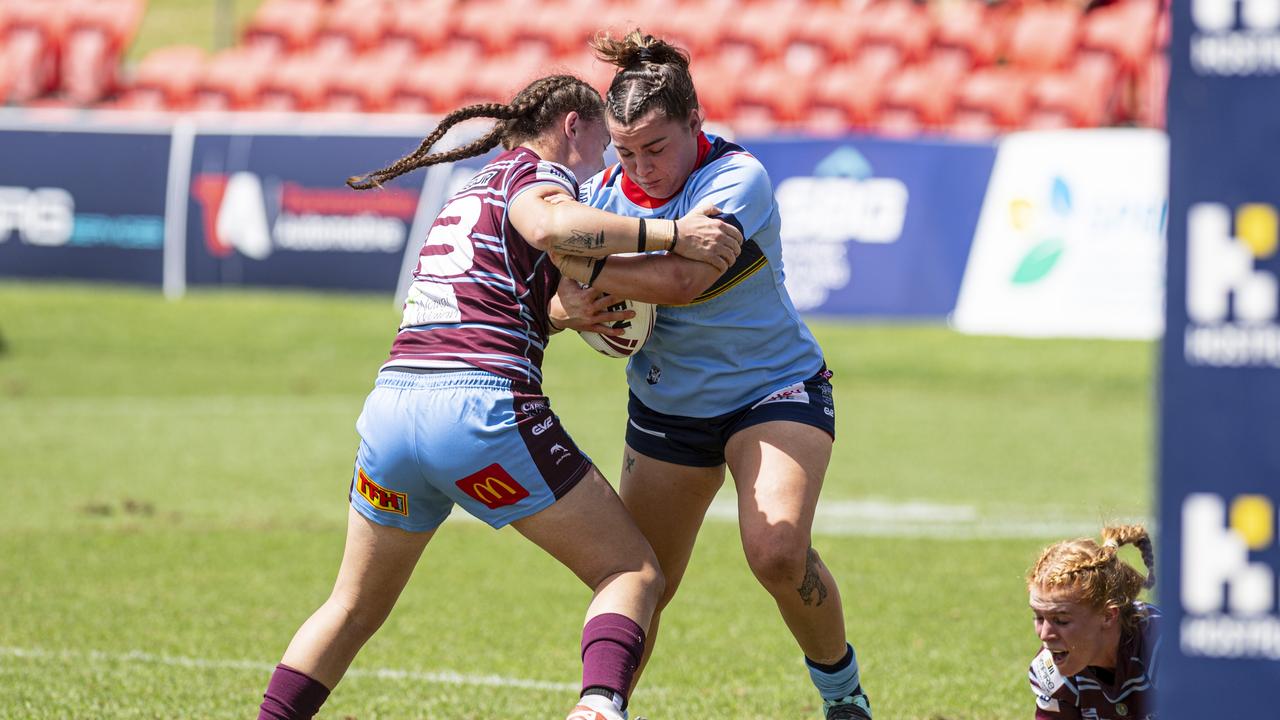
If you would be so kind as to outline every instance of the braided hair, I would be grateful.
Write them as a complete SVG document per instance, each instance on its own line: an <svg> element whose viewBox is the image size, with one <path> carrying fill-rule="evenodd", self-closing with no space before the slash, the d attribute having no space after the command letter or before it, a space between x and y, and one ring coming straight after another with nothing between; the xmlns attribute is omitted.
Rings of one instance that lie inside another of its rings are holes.
<svg viewBox="0 0 1280 720"><path fill-rule="evenodd" d="M635 28L620 40L604 34L598 36L590 43L598 58L619 68L612 81L605 98L605 108L610 117L620 125L629 126L654 109L659 109L667 117L679 120L687 119L700 105L689 69L690 55L684 50Z"/></svg>
<svg viewBox="0 0 1280 720"><path fill-rule="evenodd" d="M483 154L501 142L504 148L511 149L538 136L570 111L576 112L585 120L599 120L602 116L602 101L598 92L579 78L569 75L552 75L535 80L519 92L509 104L493 103L471 105L455 110L444 117L436 128L422 142L416 150L385 167L363 175L348 178L347 184L354 189L363 190L379 187L389 180L417 169L441 163L453 162ZM454 125L475 118L493 118L499 120L490 131L469 143L447 151L431 153L431 149Z"/></svg>
<svg viewBox="0 0 1280 720"><path fill-rule="evenodd" d="M1142 589L1153 587L1155 582L1154 555L1151 539L1146 529L1140 525L1122 525L1103 528L1101 545L1090 539L1082 538L1060 542L1045 549L1027 577L1028 587L1049 590L1065 590L1096 610L1114 607L1120 610L1122 622L1131 627L1136 618L1134 603ZM1145 576L1127 563L1121 561L1117 554L1119 546L1133 544L1139 551L1147 571Z"/></svg>

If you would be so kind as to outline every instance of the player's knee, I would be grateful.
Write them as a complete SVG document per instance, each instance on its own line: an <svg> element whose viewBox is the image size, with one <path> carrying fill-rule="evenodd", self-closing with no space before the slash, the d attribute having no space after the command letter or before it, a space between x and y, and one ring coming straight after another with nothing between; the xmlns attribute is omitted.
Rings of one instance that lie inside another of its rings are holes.
<svg viewBox="0 0 1280 720"><path fill-rule="evenodd" d="M386 620L390 613L394 603L383 602L370 598L358 598L334 594L328 601L331 610L339 615L340 622L351 632L366 637L372 636Z"/></svg>
<svg viewBox="0 0 1280 720"><path fill-rule="evenodd" d="M744 543L749 566L756 577L765 587L780 586L793 586L804 576L806 559L809 547L808 539L791 533L780 532L765 534Z"/></svg>

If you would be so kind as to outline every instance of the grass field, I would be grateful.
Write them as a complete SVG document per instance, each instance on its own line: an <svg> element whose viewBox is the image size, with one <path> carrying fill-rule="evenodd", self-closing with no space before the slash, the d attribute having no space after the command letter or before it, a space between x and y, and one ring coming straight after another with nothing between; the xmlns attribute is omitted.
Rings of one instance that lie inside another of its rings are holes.
<svg viewBox="0 0 1280 720"><path fill-rule="evenodd" d="M339 559L356 418L397 317L387 297L201 292L168 304L156 292L99 286L0 282L0 609L0 718L252 718L270 670L298 625L327 595ZM839 435L815 542L841 582L849 625L879 719L1028 718L1033 712L1024 669L1036 647L1021 579L1039 547L1055 536L1089 532L1104 520L1149 514L1152 346L1144 343L1027 341L959 336L941 327L813 324L836 374ZM510 530L497 532L455 516L435 538L395 613L358 659L321 716L331 718L563 718L578 675L577 636L588 593L573 577ZM718 508L704 530L682 593L665 617L662 641L633 708L649 718L817 718L817 705L796 651L768 598L745 568L732 520ZM547 363L548 391L566 425L607 474L616 477L624 418L623 366L564 336L553 343Z"/></svg>

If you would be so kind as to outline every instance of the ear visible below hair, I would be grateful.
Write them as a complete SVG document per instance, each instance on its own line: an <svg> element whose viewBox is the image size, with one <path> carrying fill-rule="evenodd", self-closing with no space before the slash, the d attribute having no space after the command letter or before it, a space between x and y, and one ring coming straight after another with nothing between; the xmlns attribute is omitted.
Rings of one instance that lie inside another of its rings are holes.
<svg viewBox="0 0 1280 720"><path fill-rule="evenodd" d="M691 130L695 136L701 132L704 121L704 115L701 107L696 107L691 111L689 121Z"/></svg>
<svg viewBox="0 0 1280 720"><path fill-rule="evenodd" d="M1103 628L1109 627L1118 621L1120 613L1120 608L1118 607L1110 606L1103 609Z"/></svg>
<svg viewBox="0 0 1280 720"><path fill-rule="evenodd" d="M581 128L581 116L575 111L568 111L562 122L562 129L566 137L570 138L574 138Z"/></svg>

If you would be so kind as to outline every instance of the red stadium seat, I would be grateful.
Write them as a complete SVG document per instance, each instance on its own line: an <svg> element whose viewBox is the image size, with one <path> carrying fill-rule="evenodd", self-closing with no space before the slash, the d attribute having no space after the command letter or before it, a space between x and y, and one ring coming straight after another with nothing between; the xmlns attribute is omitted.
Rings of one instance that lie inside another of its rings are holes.
<svg viewBox="0 0 1280 720"><path fill-rule="evenodd" d="M878 126L883 131L896 135L911 135L926 129L936 129L949 123L955 105L955 89L954 80L939 73L928 64L908 67L889 80L882 105Z"/></svg>
<svg viewBox="0 0 1280 720"><path fill-rule="evenodd" d="M196 87L193 100L193 109L206 111L255 109L258 104L260 93L268 72L268 66L249 49L238 47L222 51L211 59Z"/></svg>
<svg viewBox="0 0 1280 720"><path fill-rule="evenodd" d="M1025 119L1030 105L1030 78L1015 69L1008 67L979 69L961 83L957 96L952 128L960 134L971 135L989 135L988 130L1011 130L1021 126Z"/></svg>
<svg viewBox="0 0 1280 720"><path fill-rule="evenodd" d="M61 87L64 97L73 104L84 105L95 103L118 90L121 57L138 30L144 9L143 0L76 0L68 4L67 30L63 49Z"/></svg>
<svg viewBox="0 0 1280 720"><path fill-rule="evenodd" d="M308 111L322 109L330 83L344 65L326 56L299 53L285 57L271 69L263 81L259 106L261 110L280 111Z"/></svg>
<svg viewBox="0 0 1280 720"><path fill-rule="evenodd" d="M1155 50L1158 18L1157 0L1122 0L1107 6L1103 6L1085 15L1081 43L1082 49L1111 54L1116 59L1122 72L1132 75L1140 71Z"/></svg>
<svg viewBox="0 0 1280 720"><path fill-rule="evenodd" d="M489 53L501 53L509 49L513 42L522 16L512 5L502 0L469 0L458 6L456 23L453 28L453 35L456 41L470 43Z"/></svg>
<svg viewBox="0 0 1280 720"><path fill-rule="evenodd" d="M326 6L322 0L267 0L255 13L244 33L244 45L257 46L278 54L298 51L311 45L322 28Z"/></svg>
<svg viewBox="0 0 1280 720"><path fill-rule="evenodd" d="M399 79L392 102L395 106L404 107L412 102L424 101L433 113L443 113L458 108L469 77L479 62L479 55L464 50L460 51L444 51L424 58L409 66Z"/></svg>
<svg viewBox="0 0 1280 720"><path fill-rule="evenodd" d="M389 60L377 53L370 53L336 67L331 77L325 101L327 108L368 112L385 112L392 108L403 67L401 63Z"/></svg>
<svg viewBox="0 0 1280 720"><path fill-rule="evenodd" d="M194 91L203 75L206 58L205 52L201 48L189 46L174 46L155 50L146 55L138 64L126 102L128 106L151 108L186 109L192 102Z"/></svg>
<svg viewBox="0 0 1280 720"><path fill-rule="evenodd" d="M738 90L738 86L724 66L710 59L700 61L696 57L691 64L690 70L698 97L699 103L708 119L723 121L728 120L733 114Z"/></svg>
<svg viewBox="0 0 1280 720"><path fill-rule="evenodd" d="M591 9L574 0L553 0L537 4L517 27L515 37L517 43L541 44L554 54L574 56L582 52L597 26Z"/></svg>
<svg viewBox="0 0 1280 720"><path fill-rule="evenodd" d="M1025 125L1032 128L1087 127L1096 127L1107 123L1111 110L1111 96L1101 84L1078 72L1064 71L1043 76L1034 82L1031 91L1032 107Z"/></svg>
<svg viewBox="0 0 1280 720"><path fill-rule="evenodd" d="M643 28L646 32L663 37L686 49L695 57L709 57L714 55L722 35L723 18L736 10L731 0L692 0L681 4L672 11L656 17L653 30Z"/></svg>
<svg viewBox="0 0 1280 720"><path fill-rule="evenodd" d="M0 50L6 55L10 82L8 101L19 104L28 103L56 89L59 83L61 51L66 25L66 7L60 3L50 4L14 1L7 4L5 33L0 38Z"/></svg>
<svg viewBox="0 0 1280 720"><path fill-rule="evenodd" d="M340 0L330 5L314 42L321 47L331 47L335 55L352 55L360 53L380 43L392 20L391 8L385 0Z"/></svg>
<svg viewBox="0 0 1280 720"><path fill-rule="evenodd" d="M851 57L859 46L862 33L862 26L856 13L831 4L818 4L805 8L803 13L795 13L795 20L790 29L789 52L817 56L814 64L819 66L845 60Z"/></svg>
<svg viewBox="0 0 1280 720"><path fill-rule="evenodd" d="M878 0L867 7L856 19L861 26L859 44L856 54L861 54L869 48L881 47L890 48L897 52L900 65L913 62L923 57L930 48L933 34L932 21L927 11L910 0Z"/></svg>
<svg viewBox="0 0 1280 720"><path fill-rule="evenodd" d="M886 88L887 76L876 76L861 72L859 66L847 63L830 67L815 80L809 108L810 127L826 132L834 131L837 127L866 129L872 127L877 119Z"/></svg>
<svg viewBox="0 0 1280 720"><path fill-rule="evenodd" d="M410 45L418 54L425 55L444 47L452 33L457 7L455 0L401 0L391 3L391 17L384 35L384 43Z"/></svg>
<svg viewBox="0 0 1280 720"><path fill-rule="evenodd" d="M934 43L936 52L940 49L950 50L968 57L969 65L976 66L988 65L995 61L999 46L999 39L997 27L987 10L987 6L978 0L961 0L963 1L938 4L934 13L935 33Z"/></svg>
<svg viewBox="0 0 1280 720"><path fill-rule="evenodd" d="M735 116L748 112L755 112L754 108L764 108L772 122L777 125L795 124L801 121L808 106L812 90L808 78L788 73L778 65L768 65L755 72L744 77L740 80L735 107Z"/></svg>
<svg viewBox="0 0 1280 720"><path fill-rule="evenodd" d="M1061 68L1071 60L1076 50L1081 21L1081 11L1074 5L1045 4L1028 6L1016 18L1008 42L1007 55L1014 64L1024 68L1045 71Z"/></svg>
<svg viewBox="0 0 1280 720"><path fill-rule="evenodd" d="M796 12L793 4L784 0L768 0L749 5L726 19L722 43L740 45L751 49L757 60L773 60L782 56L789 45L799 23L800 13Z"/></svg>

